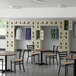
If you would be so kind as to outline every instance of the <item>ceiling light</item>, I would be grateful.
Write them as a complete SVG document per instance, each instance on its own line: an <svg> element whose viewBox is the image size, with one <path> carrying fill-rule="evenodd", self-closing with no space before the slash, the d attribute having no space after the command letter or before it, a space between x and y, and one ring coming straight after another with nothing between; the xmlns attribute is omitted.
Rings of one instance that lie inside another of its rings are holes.
<svg viewBox="0 0 76 76"><path fill-rule="evenodd" d="M39 3L41 4L44 3L44 0L32 0L32 2Z"/></svg>
<svg viewBox="0 0 76 76"><path fill-rule="evenodd" d="M67 8L67 5L59 4L58 7L65 8Z"/></svg>
<svg viewBox="0 0 76 76"><path fill-rule="evenodd" d="M9 8L14 9L21 9L23 7L21 6L10 5Z"/></svg>

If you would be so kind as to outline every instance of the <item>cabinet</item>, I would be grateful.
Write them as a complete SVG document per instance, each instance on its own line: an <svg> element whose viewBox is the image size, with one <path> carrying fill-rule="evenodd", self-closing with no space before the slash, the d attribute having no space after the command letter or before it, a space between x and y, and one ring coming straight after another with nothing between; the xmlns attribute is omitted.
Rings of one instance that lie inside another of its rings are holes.
<svg viewBox="0 0 76 76"><path fill-rule="evenodd" d="M60 22L59 29L59 51L68 51L69 53L70 49L70 32L72 29L72 21L66 20L65 19L63 23L63 21Z"/></svg>
<svg viewBox="0 0 76 76"><path fill-rule="evenodd" d="M16 46L15 45L16 41L15 40L15 33L14 22L12 21L7 21L6 26L7 26L6 31L6 51L14 51Z"/></svg>
<svg viewBox="0 0 76 76"><path fill-rule="evenodd" d="M15 28L16 30L15 26L30 26L31 28L31 40L33 45L35 45L35 49L42 49L43 42L44 38L44 31L43 27L46 26L58 26L59 30L59 49L58 47L59 51L69 51L70 49L70 39L69 35L70 37L70 32L72 29L72 21L70 20L59 20L61 21L57 20L41 20L43 19L39 20L13 20L9 19L11 20L7 20L6 25L7 26L6 31L6 50L9 51L15 51L13 50L17 49L17 40L15 40Z"/></svg>
<svg viewBox="0 0 76 76"><path fill-rule="evenodd" d="M59 31L63 31L64 29L64 21L59 21Z"/></svg>
<svg viewBox="0 0 76 76"><path fill-rule="evenodd" d="M71 20L69 20L69 30L72 30L73 28L73 24Z"/></svg>

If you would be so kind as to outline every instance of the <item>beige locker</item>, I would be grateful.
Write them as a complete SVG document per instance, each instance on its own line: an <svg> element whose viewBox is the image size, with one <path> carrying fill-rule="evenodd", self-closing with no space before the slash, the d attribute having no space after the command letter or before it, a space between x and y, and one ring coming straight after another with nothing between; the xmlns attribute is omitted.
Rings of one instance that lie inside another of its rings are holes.
<svg viewBox="0 0 76 76"><path fill-rule="evenodd" d="M63 51L64 49L64 45L63 40L61 40L59 41L59 45L58 49L59 51Z"/></svg>
<svg viewBox="0 0 76 76"><path fill-rule="evenodd" d="M64 31L64 40L67 40L68 42L69 38L69 31Z"/></svg>
<svg viewBox="0 0 76 76"><path fill-rule="evenodd" d="M35 48L37 49L41 49L42 45L41 46L41 41L40 40L36 40L36 42L35 46L36 44Z"/></svg>
<svg viewBox="0 0 76 76"><path fill-rule="evenodd" d="M36 31L35 33L36 29L35 25L32 25L31 28L31 40L36 40Z"/></svg>
<svg viewBox="0 0 76 76"><path fill-rule="evenodd" d="M69 21L69 30L72 30L73 28L73 22L71 21Z"/></svg>
<svg viewBox="0 0 76 76"><path fill-rule="evenodd" d="M15 44L14 46L14 40L9 40L11 39L7 40L6 41L6 51L14 51L15 47L14 49Z"/></svg>
<svg viewBox="0 0 76 76"><path fill-rule="evenodd" d="M59 31L59 40L63 40L63 35L64 35L63 31Z"/></svg>
<svg viewBox="0 0 76 76"><path fill-rule="evenodd" d="M14 45L15 47L14 42L14 40L10 40L9 47L10 49L8 50L13 51L15 50Z"/></svg>
<svg viewBox="0 0 76 76"><path fill-rule="evenodd" d="M9 29L13 30L14 28L14 21L10 21Z"/></svg>
<svg viewBox="0 0 76 76"><path fill-rule="evenodd" d="M9 38L10 34L9 30L6 30L6 40L10 38L10 36Z"/></svg>
<svg viewBox="0 0 76 76"><path fill-rule="evenodd" d="M58 21L53 21L55 20L51 21L50 20L50 25L53 26L58 26Z"/></svg>
<svg viewBox="0 0 76 76"><path fill-rule="evenodd" d="M63 31L64 29L64 21L59 21L59 30Z"/></svg>
<svg viewBox="0 0 76 76"><path fill-rule="evenodd" d="M10 28L9 33L9 35L10 39L14 39L15 37L15 33L14 28L12 31Z"/></svg>
<svg viewBox="0 0 76 76"><path fill-rule="evenodd" d="M6 39L6 51L9 51L10 48L9 47L10 40L8 39Z"/></svg>
<svg viewBox="0 0 76 76"><path fill-rule="evenodd" d="M64 41L64 51L69 51L70 47L69 46L69 41Z"/></svg>
<svg viewBox="0 0 76 76"><path fill-rule="evenodd" d="M44 40L44 30L40 30L40 40Z"/></svg>
<svg viewBox="0 0 76 76"><path fill-rule="evenodd" d="M9 30L10 25L10 21L6 21L6 30Z"/></svg>
<svg viewBox="0 0 76 76"><path fill-rule="evenodd" d="M36 30L40 30L41 28L41 26L39 25L34 26L36 27Z"/></svg>

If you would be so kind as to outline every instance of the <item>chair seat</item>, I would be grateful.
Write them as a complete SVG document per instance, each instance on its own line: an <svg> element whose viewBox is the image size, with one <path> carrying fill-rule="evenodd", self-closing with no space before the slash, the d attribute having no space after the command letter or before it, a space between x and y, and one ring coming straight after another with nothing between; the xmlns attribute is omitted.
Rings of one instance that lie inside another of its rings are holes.
<svg viewBox="0 0 76 76"><path fill-rule="evenodd" d="M3 60L3 58L0 58L0 60Z"/></svg>
<svg viewBox="0 0 76 76"><path fill-rule="evenodd" d="M13 59L12 62L22 61L22 59Z"/></svg>
<svg viewBox="0 0 76 76"><path fill-rule="evenodd" d="M47 56L56 56L56 54L47 54Z"/></svg>
<svg viewBox="0 0 76 76"><path fill-rule="evenodd" d="M39 53L29 53L32 55L39 55Z"/></svg>
<svg viewBox="0 0 76 76"><path fill-rule="evenodd" d="M70 65L75 63L72 62L61 62L61 64L66 65Z"/></svg>

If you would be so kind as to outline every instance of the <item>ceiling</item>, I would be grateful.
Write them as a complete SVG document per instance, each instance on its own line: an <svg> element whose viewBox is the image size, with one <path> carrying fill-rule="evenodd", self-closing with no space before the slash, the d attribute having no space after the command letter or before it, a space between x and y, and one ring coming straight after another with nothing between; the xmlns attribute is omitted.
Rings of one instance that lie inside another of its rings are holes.
<svg viewBox="0 0 76 76"><path fill-rule="evenodd" d="M3 8L1 9L6 8L23 8L36 7L76 7L76 0L0 0L0 8Z"/></svg>

